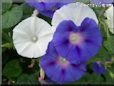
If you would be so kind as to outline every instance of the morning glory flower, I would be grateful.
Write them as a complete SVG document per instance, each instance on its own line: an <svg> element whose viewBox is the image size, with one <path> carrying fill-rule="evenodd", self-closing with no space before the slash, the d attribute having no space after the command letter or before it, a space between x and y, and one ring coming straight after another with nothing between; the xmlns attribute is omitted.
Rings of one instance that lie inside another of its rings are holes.
<svg viewBox="0 0 114 86"><path fill-rule="evenodd" d="M81 63L77 65L76 63L75 65L75 61L72 61L71 58L63 57L57 52L55 47L53 43L54 42L50 42L49 46L48 47L47 52L40 60L40 64L43 69L45 72L47 76L48 77L53 81L54 81L60 84L69 83L79 79L83 76L86 70L85 63Z"/></svg>
<svg viewBox="0 0 114 86"><path fill-rule="evenodd" d="M13 42L16 49L19 55L30 58L36 58L41 56L45 54L46 52L47 47L49 42L51 41L52 37L52 32L50 28L52 27L47 23L47 22L42 19L39 18L35 16L31 17L30 17L26 19L21 22L14 28L13 33Z"/></svg>
<svg viewBox="0 0 114 86"><path fill-rule="evenodd" d="M106 69L102 63L102 62L97 61L99 62L95 62L92 64L92 68L93 72L97 73L98 74L102 74L106 73Z"/></svg>
<svg viewBox="0 0 114 86"><path fill-rule="evenodd" d="M114 0L90 0L92 4L100 5L103 4L112 4L114 1Z"/></svg>
<svg viewBox="0 0 114 86"><path fill-rule="evenodd" d="M57 28L54 34L53 38L53 42L56 47L57 51L61 56L69 58L74 61L78 64L81 62L86 62L95 55L96 55L96 54L99 50L102 44L102 39L101 34L99 30L99 28L97 24L94 20L89 18L85 18L82 22L80 26L77 26L73 21L69 20L65 20L60 23Z"/></svg>
<svg viewBox="0 0 114 86"><path fill-rule="evenodd" d="M114 23L114 17L113 12L114 8L113 5L109 7L106 11L104 15L105 15L107 19L106 22L109 28L110 32L112 32L114 35L114 26L113 21Z"/></svg>
<svg viewBox="0 0 114 86"><path fill-rule="evenodd" d="M95 21L98 25L98 20L95 13L88 5L78 2L76 3L71 3L62 7L54 13L52 20L52 24L54 29L57 28L57 27L60 23L61 22L64 20L71 20L78 26L80 26L83 20L87 17L92 19L95 20Z"/></svg>
<svg viewBox="0 0 114 86"><path fill-rule="evenodd" d="M64 5L67 5L65 4L76 2L76 0L26 0L27 3L33 7L35 7L35 9L37 9L40 13L44 15L52 18L53 17L53 13L58 9Z"/></svg>

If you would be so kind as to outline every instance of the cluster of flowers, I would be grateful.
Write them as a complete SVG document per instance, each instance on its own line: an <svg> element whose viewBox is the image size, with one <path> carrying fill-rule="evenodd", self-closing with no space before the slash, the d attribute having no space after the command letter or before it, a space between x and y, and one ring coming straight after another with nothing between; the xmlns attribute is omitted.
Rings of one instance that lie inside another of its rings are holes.
<svg viewBox="0 0 114 86"><path fill-rule="evenodd" d="M34 15L24 20L15 27L13 31L13 39L14 45L19 55L21 55L25 57L34 58L41 57L40 61L40 65L48 77L52 80L58 83L66 83L74 81L79 79L83 76L86 71L86 64L99 50L102 44L102 37L100 31L99 32L98 20L95 13L94 12L90 7L82 3L78 2L74 0L55 0L57 1L51 0L27 0L27 3L34 7L42 14L51 18L52 18L52 23L51 21L52 26L42 19ZM110 17L106 11L107 18L109 18L109 22L110 21ZM94 70L96 71L96 67ZM107 21L109 24L108 19ZM97 67L94 65L93 65L93 66Z"/></svg>

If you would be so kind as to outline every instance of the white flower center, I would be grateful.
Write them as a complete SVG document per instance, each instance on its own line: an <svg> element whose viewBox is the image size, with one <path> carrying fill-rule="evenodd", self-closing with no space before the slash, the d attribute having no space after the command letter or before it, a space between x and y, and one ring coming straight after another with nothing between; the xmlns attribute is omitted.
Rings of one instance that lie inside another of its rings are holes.
<svg viewBox="0 0 114 86"><path fill-rule="evenodd" d="M33 36L32 38L32 42L37 42L38 41L38 37L37 36Z"/></svg>
<svg viewBox="0 0 114 86"><path fill-rule="evenodd" d="M80 35L76 33L71 33L69 37L69 39L70 43L75 44L76 44L80 43L81 39L82 39Z"/></svg>
<svg viewBox="0 0 114 86"><path fill-rule="evenodd" d="M63 67L67 67L67 66L69 63L69 61L62 57L59 57L58 62L59 65Z"/></svg>

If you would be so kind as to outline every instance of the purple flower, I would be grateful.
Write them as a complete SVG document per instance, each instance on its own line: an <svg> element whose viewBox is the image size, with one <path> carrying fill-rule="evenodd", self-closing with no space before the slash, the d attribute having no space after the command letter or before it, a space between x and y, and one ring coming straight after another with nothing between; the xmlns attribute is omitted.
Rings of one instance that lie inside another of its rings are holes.
<svg viewBox="0 0 114 86"><path fill-rule="evenodd" d="M97 61L99 62L95 62L92 64L92 68L93 72L100 74L104 74L106 71L106 70L103 64L102 63L102 62Z"/></svg>
<svg viewBox="0 0 114 86"><path fill-rule="evenodd" d="M74 0L26 0L27 3L38 10L40 13L44 15L52 18L55 11L64 5L70 3L77 2Z"/></svg>
<svg viewBox="0 0 114 86"><path fill-rule="evenodd" d="M85 64L83 63L78 64L78 65L74 63L76 62L72 61L71 62L71 58L63 57L57 52L55 47L53 43L54 42L51 42L48 47L47 54L43 56L40 60L40 64L43 69L44 70L46 74L51 80L61 84L66 83L72 82L81 78L85 72L86 70Z"/></svg>
<svg viewBox="0 0 114 86"><path fill-rule="evenodd" d="M105 4L112 4L114 1L114 0L91 0L91 3L94 4L98 5Z"/></svg>
<svg viewBox="0 0 114 86"><path fill-rule="evenodd" d="M58 53L63 57L71 58L70 59L71 61L75 61L78 65L81 62L86 62L91 58L98 52L100 47L101 47L102 43L102 38L100 33L99 28L95 21L89 18L85 18L81 24L81 26L77 26L70 20L65 20L59 24L55 32L53 39L54 46L56 47Z"/></svg>

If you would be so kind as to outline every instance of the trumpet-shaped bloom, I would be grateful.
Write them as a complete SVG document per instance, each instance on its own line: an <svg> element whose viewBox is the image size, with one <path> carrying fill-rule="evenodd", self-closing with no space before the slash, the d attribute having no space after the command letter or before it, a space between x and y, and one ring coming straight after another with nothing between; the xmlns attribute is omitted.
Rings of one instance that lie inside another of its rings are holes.
<svg viewBox="0 0 114 86"><path fill-rule="evenodd" d="M101 47L102 43L102 38L100 33L99 28L95 21L94 20L89 18L85 18L81 24L80 26L76 26L76 25L73 21L69 20L65 20L59 24L59 25L56 30L53 38L53 42L56 47L57 51L61 56L66 57L71 59L69 60L75 61L78 65L81 62L86 62L91 58L98 52L100 47Z"/></svg>
<svg viewBox="0 0 114 86"><path fill-rule="evenodd" d="M81 78L85 72L86 70L85 64L83 63L78 64L78 65L73 61L71 61L71 58L62 57L56 50L55 46L54 45L52 41L49 45L49 47L48 47L46 55L43 56L40 60L40 64L43 69L48 77L52 80L56 82L61 84L66 83L72 82Z"/></svg>
<svg viewBox="0 0 114 86"><path fill-rule="evenodd" d="M49 42L51 41L52 37L52 32L50 28L52 27L45 21L39 18L35 17L30 17L26 19L21 22L14 28L13 33L13 42L16 49L19 55L21 55L25 57L34 58L39 57L45 54L46 52L47 47Z"/></svg>
<svg viewBox="0 0 114 86"><path fill-rule="evenodd" d="M114 1L114 0L91 0L91 3L94 4L98 5L105 4L112 4Z"/></svg>
<svg viewBox="0 0 114 86"><path fill-rule="evenodd" d="M67 5L65 4L76 2L76 0L26 0L27 3L33 7L35 7L40 13L44 15L52 18L53 17L53 13L58 9L64 5Z"/></svg>
<svg viewBox="0 0 114 86"><path fill-rule="evenodd" d="M83 20L87 17L92 19L95 20L96 23L98 23L98 21L96 15L92 9L87 5L79 2L75 3L73 3L66 5L62 7L54 13L54 15L52 21L53 28L57 28L57 27L61 21L62 22L64 20L71 20L78 26L80 26Z"/></svg>
<svg viewBox="0 0 114 86"><path fill-rule="evenodd" d="M102 63L103 62L95 62L92 64L92 68L93 72L100 74L102 74L106 73L106 69Z"/></svg>
<svg viewBox="0 0 114 86"><path fill-rule="evenodd" d="M111 6L106 10L105 14L104 14L107 18L106 22L109 28L110 32L112 32L114 35L114 23L113 25L114 21L114 17L113 12L114 8L113 5Z"/></svg>

